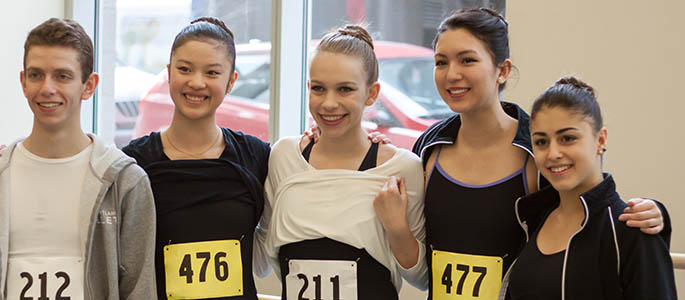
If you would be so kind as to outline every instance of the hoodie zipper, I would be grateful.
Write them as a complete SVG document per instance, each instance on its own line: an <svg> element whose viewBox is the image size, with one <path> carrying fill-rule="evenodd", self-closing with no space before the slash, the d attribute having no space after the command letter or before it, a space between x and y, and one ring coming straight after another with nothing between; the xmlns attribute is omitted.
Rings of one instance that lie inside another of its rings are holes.
<svg viewBox="0 0 685 300"><path fill-rule="evenodd" d="M589 213L587 205L585 199L580 195L580 199L583 205L584 210L585 214L585 219L582 224L580 229L577 231L569 238L564 256L562 271L561 290L561 300L565 300L565 285L566 273L567 261L570 247L572 239L580 232L584 229L588 221L589 217Z"/></svg>

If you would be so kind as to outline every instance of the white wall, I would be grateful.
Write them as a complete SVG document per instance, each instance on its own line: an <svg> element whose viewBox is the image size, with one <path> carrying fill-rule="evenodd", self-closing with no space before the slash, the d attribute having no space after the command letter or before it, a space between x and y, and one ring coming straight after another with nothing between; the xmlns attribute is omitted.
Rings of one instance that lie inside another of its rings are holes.
<svg viewBox="0 0 685 300"><path fill-rule="evenodd" d="M6 144L21 136L26 136L30 133L32 122L32 115L21 89L19 74L23 67L23 45L28 32L34 27L51 17L64 17L64 0L23 0L19 1L1 0L2 5L6 8L0 21L0 28L4 28L3 33L3 45L0 49L0 56L3 61L3 70L0 74L0 88L3 92L2 103L0 107L0 144Z"/></svg>

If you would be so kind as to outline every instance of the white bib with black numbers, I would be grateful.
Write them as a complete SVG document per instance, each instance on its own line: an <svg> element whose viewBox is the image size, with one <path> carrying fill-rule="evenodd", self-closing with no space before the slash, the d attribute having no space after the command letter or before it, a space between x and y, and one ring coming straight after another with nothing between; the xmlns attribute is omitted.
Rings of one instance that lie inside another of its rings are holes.
<svg viewBox="0 0 685 300"><path fill-rule="evenodd" d="M83 274L84 262L82 258L78 257L32 257L30 258L11 258L8 263L7 284L7 299L16 299L21 300L36 299L45 300L49 299L56 300L84 300L84 278Z"/></svg>
<svg viewBox="0 0 685 300"><path fill-rule="evenodd" d="M285 276L287 293L287 299L297 300L306 299L357 300L357 263L353 261L331 260L306 260L292 259L288 261L289 267L289 274Z"/></svg>

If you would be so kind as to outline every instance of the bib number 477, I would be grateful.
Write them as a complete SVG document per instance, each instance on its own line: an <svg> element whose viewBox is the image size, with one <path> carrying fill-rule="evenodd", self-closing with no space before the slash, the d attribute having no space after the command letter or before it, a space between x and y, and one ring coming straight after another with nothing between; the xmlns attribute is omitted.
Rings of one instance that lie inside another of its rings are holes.
<svg viewBox="0 0 685 300"><path fill-rule="evenodd" d="M432 255L432 277L431 288L434 300L494 300L498 298L501 285L503 262L501 257L488 256L454 253L445 251L433 250Z"/></svg>
<svg viewBox="0 0 685 300"><path fill-rule="evenodd" d="M471 269L473 270L474 273L479 273L478 277L473 285L472 294L473 297L479 297L480 288L483 280L487 272L487 268L480 266L473 266L472 268L468 265L458 264L457 263L455 272L461 272L456 288L455 293L462 296L463 292L464 283ZM446 291L446 294L450 294L452 290L453 283L452 276L452 264L447 264L443 273L442 278L442 283L445 287Z"/></svg>

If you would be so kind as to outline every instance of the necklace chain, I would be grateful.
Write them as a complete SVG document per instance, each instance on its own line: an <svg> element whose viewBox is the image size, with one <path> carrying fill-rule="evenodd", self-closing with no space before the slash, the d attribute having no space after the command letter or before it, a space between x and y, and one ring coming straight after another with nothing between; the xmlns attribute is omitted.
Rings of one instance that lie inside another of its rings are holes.
<svg viewBox="0 0 685 300"><path fill-rule="evenodd" d="M175 145L174 144L171 139L169 134L167 132L166 137L166 138L169 143L170 146L176 150L186 155L197 158L202 158L202 155L209 151L211 148L215 146L220 139L221 135L221 131L220 129L213 143L202 151L197 153L196 154L187 152L181 149Z"/></svg>

